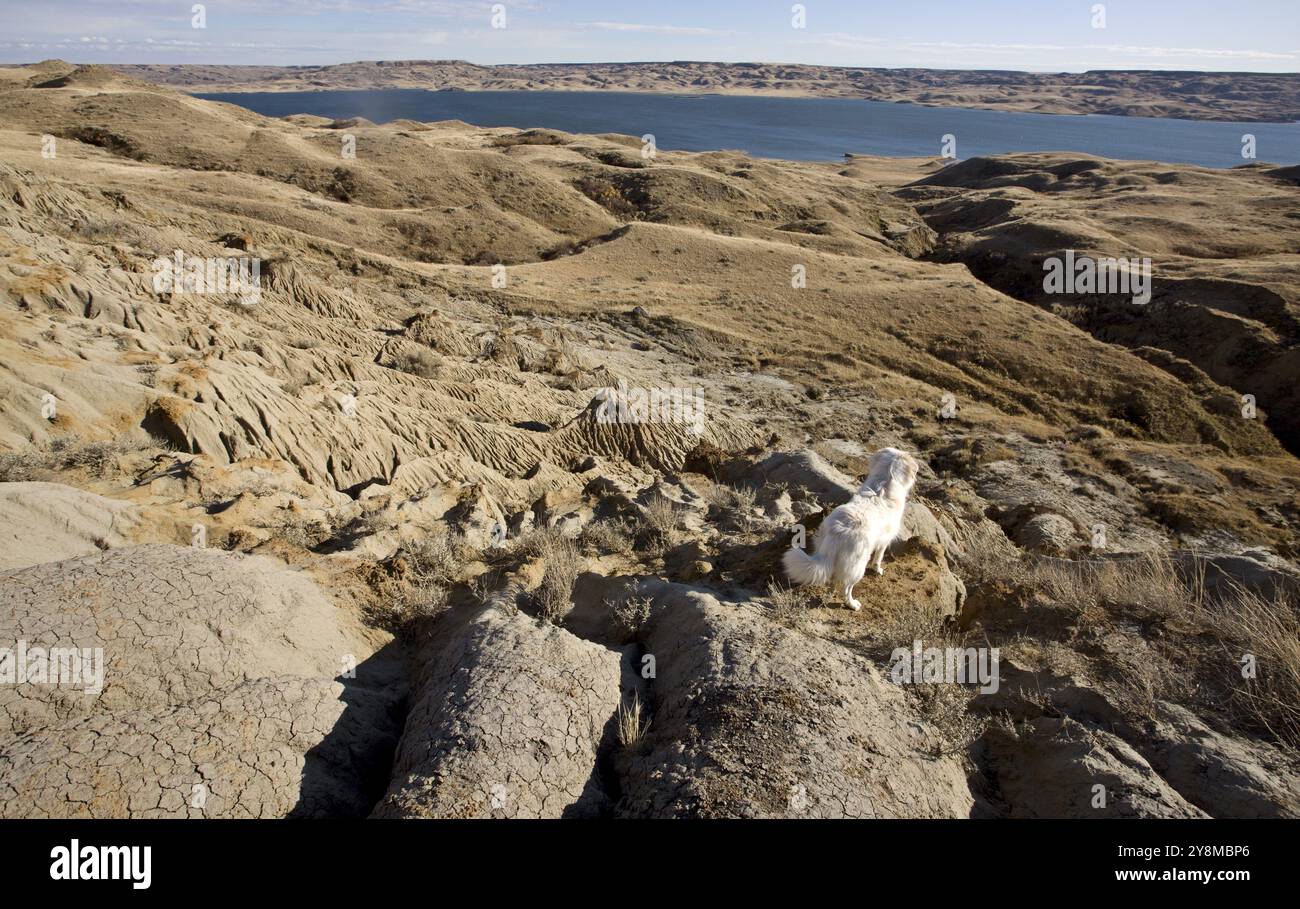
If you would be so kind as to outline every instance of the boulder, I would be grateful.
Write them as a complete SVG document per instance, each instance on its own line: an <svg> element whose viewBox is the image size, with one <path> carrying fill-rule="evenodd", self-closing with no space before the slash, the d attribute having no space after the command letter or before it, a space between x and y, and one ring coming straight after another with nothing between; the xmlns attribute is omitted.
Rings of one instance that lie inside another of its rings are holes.
<svg viewBox="0 0 1300 909"><path fill-rule="evenodd" d="M1081 542L1074 524L1071 520L1055 513L1042 513L1034 516L1021 525L1016 535L1016 542L1025 549L1052 556L1066 556Z"/></svg>
<svg viewBox="0 0 1300 909"><path fill-rule="evenodd" d="M857 490L858 484L824 459L821 455L808 448L791 452L775 452L754 466L751 475L755 483L760 486L770 484L802 491L818 499L822 504L834 507L847 501Z"/></svg>
<svg viewBox="0 0 1300 909"><path fill-rule="evenodd" d="M1300 568L1273 554L1259 549L1235 553L1215 553L1176 551L1172 554L1181 572L1198 584L1202 575L1207 593L1219 597L1229 597L1243 589L1270 601L1279 596L1300 596Z"/></svg>

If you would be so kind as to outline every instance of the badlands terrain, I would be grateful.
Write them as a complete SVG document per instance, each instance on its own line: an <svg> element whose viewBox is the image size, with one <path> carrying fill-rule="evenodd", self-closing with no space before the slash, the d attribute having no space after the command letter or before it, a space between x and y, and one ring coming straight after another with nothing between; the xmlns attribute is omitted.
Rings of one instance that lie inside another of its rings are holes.
<svg viewBox="0 0 1300 909"><path fill-rule="evenodd" d="M1294 170L1260 165L1225 171L1042 154L985 159L785 163L730 153L662 153L646 161L635 138L429 123L271 119L101 68L52 63L0 70L0 646L103 648L102 691L30 683L0 687L0 817L1259 817L1300 815L1300 472L1295 348L1300 286L1300 192ZM924 465L899 539L851 613L826 590L789 590L779 572L781 552L853 492L872 451L890 444L914 452ZM1146 306L1041 294L1041 259L1065 250L1155 259L1154 297ZM890 681L893 650L922 646L998 648L998 687ZM182 257L258 260L259 293L206 293L155 284L159 261ZM607 422L604 408L637 389L683 389L702 404L703 421Z"/></svg>
<svg viewBox="0 0 1300 909"><path fill-rule="evenodd" d="M1107 114L1209 120L1290 122L1300 120L1300 74L1151 71L1091 71L1083 73L858 68L762 63L661 62L505 65L485 66L458 60L408 60L404 61L370 61L318 66L280 66L180 64L142 64L117 67L128 76L193 92L298 91L399 88L438 90L502 90L629 91L853 98L924 105L1063 114Z"/></svg>

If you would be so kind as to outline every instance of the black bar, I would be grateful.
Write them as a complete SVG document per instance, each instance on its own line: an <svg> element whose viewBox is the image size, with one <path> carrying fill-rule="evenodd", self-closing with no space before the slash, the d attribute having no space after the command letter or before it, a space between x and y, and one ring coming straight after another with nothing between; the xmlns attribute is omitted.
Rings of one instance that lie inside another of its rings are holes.
<svg viewBox="0 0 1300 909"><path fill-rule="evenodd" d="M729 893L773 893L772 885L848 890L870 900L881 892L949 892L964 882L989 894L1021 891L1025 885L1043 884L1062 894L1087 893L1102 887L1154 895L1194 887L1226 899L1252 883L1276 886L1293 880L1290 843L1300 829L1294 821L602 821L427 821L421 822L201 821L0 821L0 867L11 896L27 890L109 892L129 898L146 893L211 897L257 893L341 898L350 893L375 898L409 886L437 901L467 889L485 900L517 888L535 891L535 898L565 893L663 899L689 885ZM130 880L53 880L51 851L76 839L79 846L151 846L149 889L135 889ZM1250 880L1159 880L1161 873L1178 871L1247 872ZM1117 872L1156 872L1154 881L1117 880Z"/></svg>

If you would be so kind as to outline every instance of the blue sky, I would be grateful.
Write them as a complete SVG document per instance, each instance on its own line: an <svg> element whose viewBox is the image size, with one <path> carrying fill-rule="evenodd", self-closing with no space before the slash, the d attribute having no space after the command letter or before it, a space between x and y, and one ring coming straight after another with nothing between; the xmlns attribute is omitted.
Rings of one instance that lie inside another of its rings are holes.
<svg viewBox="0 0 1300 909"><path fill-rule="evenodd" d="M1105 2L1104 28L1094 27L1096 0L805 0L806 28L792 28L792 0L504 0L505 28L492 28L492 2L449 0L206 0L206 28L193 28L192 0L40 0L33 2L0 1L0 62L28 62L56 56L79 62L316 64L379 59L465 59L479 63L576 62L691 59L698 60L789 62L855 66L1069 70L1116 68L1300 71L1300 4L1293 0L1112 0Z"/></svg>

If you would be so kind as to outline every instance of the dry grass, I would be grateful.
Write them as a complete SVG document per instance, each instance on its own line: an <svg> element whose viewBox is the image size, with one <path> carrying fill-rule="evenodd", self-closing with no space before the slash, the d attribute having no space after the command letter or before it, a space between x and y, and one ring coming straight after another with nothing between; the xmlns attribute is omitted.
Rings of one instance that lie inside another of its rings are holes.
<svg viewBox="0 0 1300 909"><path fill-rule="evenodd" d="M84 442L74 437L66 436L53 439L48 446L34 446L20 451L0 454L0 482L20 482L39 479L48 474L63 471L83 471L97 478L106 478L116 465L119 457L137 452L158 448L158 443L141 430L134 430L114 440Z"/></svg>
<svg viewBox="0 0 1300 909"><path fill-rule="evenodd" d="M1300 745L1300 611L1295 600L1279 595L1270 600L1249 591L1240 590L1214 611L1212 626L1218 634L1226 659L1233 665L1234 685L1230 707L1234 712L1278 739L1294 746ZM1244 677L1243 663L1247 655L1254 657L1256 671L1254 679Z"/></svg>
<svg viewBox="0 0 1300 909"><path fill-rule="evenodd" d="M618 741L623 748L630 748L636 746L650 728L651 722L649 716L644 716L643 706L638 695L634 694L630 702L620 702L617 712L616 723Z"/></svg>
<svg viewBox="0 0 1300 909"><path fill-rule="evenodd" d="M1078 608L1118 609L1143 617L1165 617L1197 611L1205 601L1204 570L1190 579L1181 574L1171 560L1156 552L1131 558L1085 562L1046 560L1030 564L1024 574L1024 582L1058 601L1077 604Z"/></svg>
<svg viewBox="0 0 1300 909"><path fill-rule="evenodd" d="M1119 627L1142 627L1142 639L1152 652L1109 666L1139 708L1149 709L1159 699L1199 699L1203 706L1221 709L1232 724L1292 745L1300 744L1300 606L1295 597L1281 592L1270 598L1230 583L1213 595L1206 583L1205 565L1180 566L1165 554L1152 553L1130 557L1082 562L1060 560L1006 561L973 566L974 573L1000 579L1032 591L1074 614L1082 631L1099 638ZM1257 671L1254 678L1243 677L1243 660L1253 655Z"/></svg>
<svg viewBox="0 0 1300 909"><path fill-rule="evenodd" d="M725 510L740 510L748 514L756 507L756 491L749 487L742 487L732 486L722 483L715 483L703 492L703 498L710 506Z"/></svg>
<svg viewBox="0 0 1300 909"><path fill-rule="evenodd" d="M773 583L768 586L767 593L771 606L773 619L784 626L797 629L805 621L810 603L805 593L797 588L787 587Z"/></svg>
<svg viewBox="0 0 1300 909"><path fill-rule="evenodd" d="M602 553L629 553L633 550L632 530L624 519L603 519L587 523L579 536L579 542L584 547Z"/></svg>

